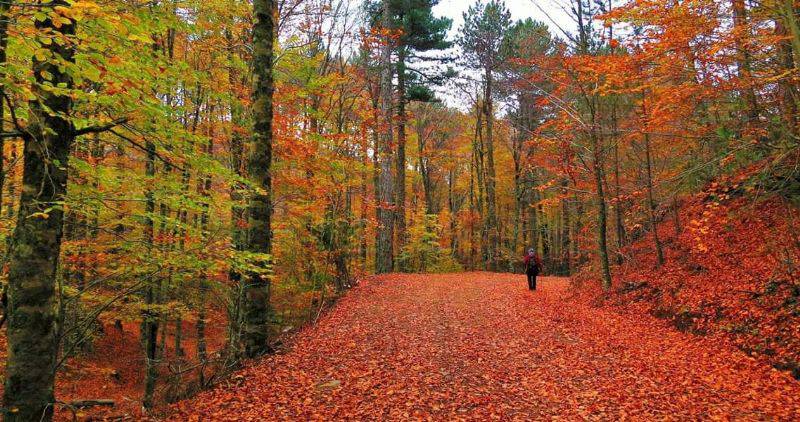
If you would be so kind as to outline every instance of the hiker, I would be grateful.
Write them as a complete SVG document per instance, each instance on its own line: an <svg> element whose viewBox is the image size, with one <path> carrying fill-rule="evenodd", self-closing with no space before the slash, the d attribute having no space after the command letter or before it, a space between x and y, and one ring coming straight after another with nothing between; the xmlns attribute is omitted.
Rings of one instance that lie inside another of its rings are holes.
<svg viewBox="0 0 800 422"><path fill-rule="evenodd" d="M527 277L528 282L528 286L530 290L536 290L536 278L540 271L542 266L541 260L533 248L530 248L524 258L524 263L525 273Z"/></svg>

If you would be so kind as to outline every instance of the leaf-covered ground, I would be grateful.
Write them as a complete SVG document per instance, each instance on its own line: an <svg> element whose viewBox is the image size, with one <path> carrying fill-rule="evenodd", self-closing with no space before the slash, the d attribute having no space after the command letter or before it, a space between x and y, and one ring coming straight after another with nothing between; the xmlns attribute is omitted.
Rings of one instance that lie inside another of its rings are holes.
<svg viewBox="0 0 800 422"><path fill-rule="evenodd" d="M418 419L446 420L523 419L553 417L575 418L693 419L718 417L740 419L800 419L800 383L783 373L764 365L712 337L700 337L672 330L664 321L592 307L571 299L566 279L543 278L540 292L527 292L523 276L478 273L446 275L394 275L369 279L349 294L316 325L299 333L291 351L266 358L235 376L231 382L175 406L173 420L243 420Z"/></svg>
<svg viewBox="0 0 800 422"><path fill-rule="evenodd" d="M603 295L597 273L587 266L572 279L582 284L581 294L588 299L603 296L606 304L621 305L620 312L659 315L683 330L725 337L743 351L767 363L794 373L800 380L800 266L800 209L777 195L757 197L742 195L741 177L711 183L703 192L685 199L680 208L680 223L676 231L675 215L667 215L659 225L659 235L664 248L665 264L657 269L652 233L648 233L624 249L625 264L613 267L614 295Z"/></svg>

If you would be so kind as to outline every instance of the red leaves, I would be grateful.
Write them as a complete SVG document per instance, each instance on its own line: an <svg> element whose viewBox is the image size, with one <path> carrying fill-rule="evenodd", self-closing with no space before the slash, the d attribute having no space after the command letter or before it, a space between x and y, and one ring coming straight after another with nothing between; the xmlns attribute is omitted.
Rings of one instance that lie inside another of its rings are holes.
<svg viewBox="0 0 800 422"><path fill-rule="evenodd" d="M742 178L736 177L710 184L704 191L682 208L682 232L676 238L673 218L667 218L659 227L662 238L666 239L666 265L656 270L652 245L647 240L638 242L624 252L631 259L615 272L615 279L620 289L613 302L624 306L624 312L639 314L651 313L668 319L677 327L696 333L717 336L764 362L789 371L800 371L800 316L797 312L797 285L800 275L791 263L800 259L800 249L795 239L798 210L776 197L755 201L742 194L749 189L741 184Z"/></svg>
<svg viewBox="0 0 800 422"><path fill-rule="evenodd" d="M541 291L528 293L521 276L474 273L439 276L387 276L370 279L351 292L317 326L303 330L289 353L269 357L242 372L245 381L237 386L225 386L176 405L172 420L247 420L418 419L453 420L581 418L693 419L736 415L743 418L800 417L800 384L746 357L736 350L714 340L676 332L657 320L635 314L623 315L572 301L565 279L543 278Z"/></svg>

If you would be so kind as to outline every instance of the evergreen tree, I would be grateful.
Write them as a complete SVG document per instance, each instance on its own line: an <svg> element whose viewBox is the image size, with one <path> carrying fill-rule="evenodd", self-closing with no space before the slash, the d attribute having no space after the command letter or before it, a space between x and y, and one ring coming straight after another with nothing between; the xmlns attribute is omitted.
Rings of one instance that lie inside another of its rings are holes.
<svg viewBox="0 0 800 422"><path fill-rule="evenodd" d="M493 103L494 76L506 62L503 53L503 41L511 23L511 15L502 0L491 0L487 5L479 0L464 13L464 23L460 30L460 37L458 43L462 50L465 66L483 72L483 113L485 117L485 141L487 161L485 178L487 215L484 230L488 230L487 264L490 269L497 269L499 256L499 234L497 216L496 187L496 176L494 160L493 125L494 110Z"/></svg>
<svg viewBox="0 0 800 422"><path fill-rule="evenodd" d="M550 88L546 81L535 80L536 69L531 65L511 60L504 73L505 78L502 88L508 96L513 97L508 117L516 132L511 141L512 156L514 163L514 200L515 205L512 237L510 248L513 256L519 256L526 247L538 249L539 239L539 210L534 206L541 198L535 187L538 181L536 167L530 163L534 150L529 140L535 132L554 111L542 99ZM503 40L502 51L504 56L523 60L553 54L555 50L553 38L545 24L528 18L514 23L507 32ZM521 226L524 227L520 236Z"/></svg>
<svg viewBox="0 0 800 422"><path fill-rule="evenodd" d="M389 28L398 32L399 36L394 45L395 69L397 76L397 95L398 101L396 173L396 209L395 218L397 227L396 234L401 248L407 239L405 211L406 171L406 128L407 124L406 105L409 101L434 101L434 95L430 85L439 84L453 72L449 71L443 72L428 66L433 59L420 53L447 49L453 44L445 39L452 22L450 18L434 17L432 10L439 0L388 0L386 7L381 7L382 3L368 3L368 11L374 26L378 22L385 21ZM389 16L384 20L384 11L388 11ZM447 58L435 59L440 62L446 62Z"/></svg>

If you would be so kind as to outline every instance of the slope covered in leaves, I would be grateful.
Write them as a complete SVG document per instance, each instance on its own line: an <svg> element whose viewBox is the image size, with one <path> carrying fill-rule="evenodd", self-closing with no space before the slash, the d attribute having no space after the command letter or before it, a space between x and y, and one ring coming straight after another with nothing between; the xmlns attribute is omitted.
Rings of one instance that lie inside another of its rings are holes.
<svg viewBox="0 0 800 422"><path fill-rule="evenodd" d="M638 241L625 250L626 263L614 271L615 285L614 294L607 296L588 287L589 296L606 297L608 303L624 306L626 312L649 313L670 321L678 328L695 334L720 336L730 341L745 352L778 368L787 370L800 380L800 272L797 264L800 260L800 215L797 208L776 195L757 198L746 193L739 178L712 183L701 193L689 199L682 207L677 220L675 215L667 216L659 226L659 235L665 242L665 264L657 269L651 234L647 233ZM578 280L594 279L592 272L577 276ZM593 280L583 284L587 287L599 284Z"/></svg>
<svg viewBox="0 0 800 422"><path fill-rule="evenodd" d="M788 419L800 417L800 383L725 344L673 330L664 321L592 307L571 299L566 279L544 278L540 292L527 292L522 276L481 273L448 275L393 275L369 279L344 298L318 325L302 330L290 351L268 357L238 374L231 382L176 405L171 420L223 420L238 421L273 419L294 420L369 419L526 419L559 416L570 418L706 418L725 415L750 419L776 417Z"/></svg>

